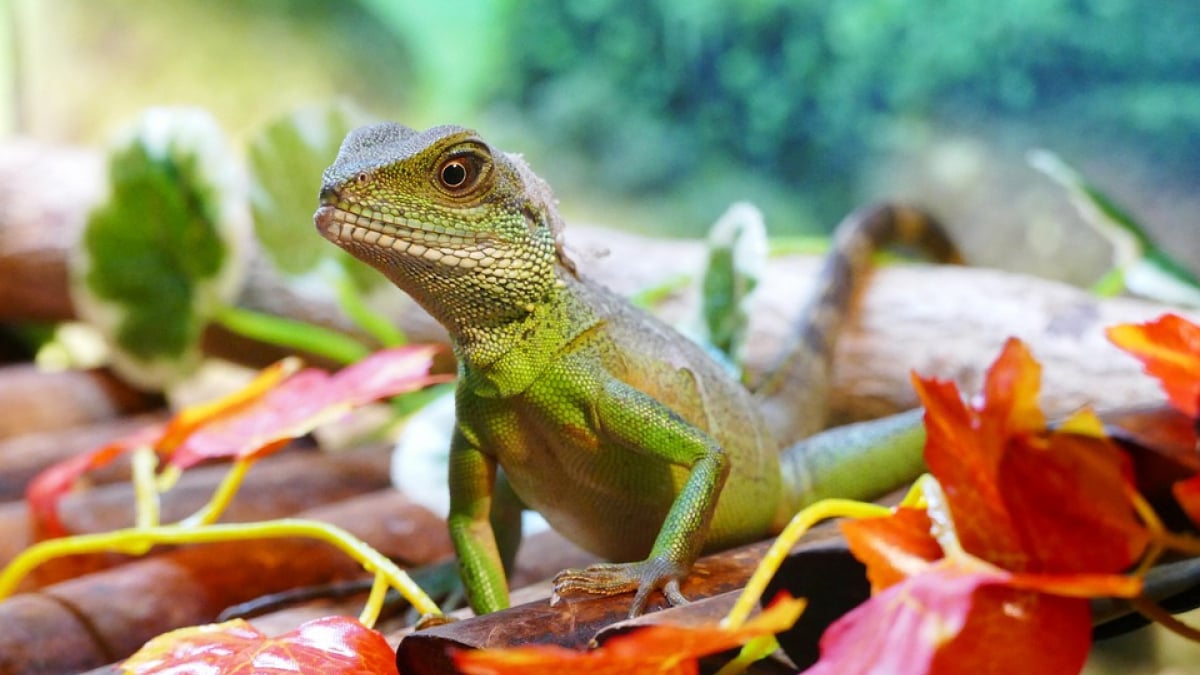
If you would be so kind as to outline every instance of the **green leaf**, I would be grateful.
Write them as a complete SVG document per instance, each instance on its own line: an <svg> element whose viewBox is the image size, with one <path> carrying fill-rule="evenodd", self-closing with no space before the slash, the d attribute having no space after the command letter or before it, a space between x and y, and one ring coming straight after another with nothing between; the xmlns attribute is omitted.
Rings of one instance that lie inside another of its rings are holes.
<svg viewBox="0 0 1200 675"><path fill-rule="evenodd" d="M1160 248L1136 220L1103 192L1089 182L1076 170L1055 154L1045 150L1035 150L1029 153L1028 162L1067 189L1072 202L1085 221L1113 244L1113 270L1106 274L1093 289L1103 295L1111 295L1120 291L1119 281L1131 292L1160 301L1200 307L1200 281L1184 266Z"/></svg>
<svg viewBox="0 0 1200 675"><path fill-rule="evenodd" d="M232 306L225 306L215 313L213 320L232 332L255 340L309 353L329 359L341 364L353 363L367 356L371 351L366 345L345 334L313 324L273 315L256 312Z"/></svg>
<svg viewBox="0 0 1200 675"><path fill-rule="evenodd" d="M313 270L323 259L350 258L315 234L313 223L323 172L334 160L343 138L365 119L346 105L335 105L304 108L268 123L249 143L249 155L251 186L250 198L256 234L264 252L277 269L291 275L299 275ZM356 279L379 279L379 274L356 275Z"/></svg>
<svg viewBox="0 0 1200 675"><path fill-rule="evenodd" d="M344 103L299 109L266 125L251 141L249 151L251 170L251 204L256 231L263 251L277 269L290 276L315 274L319 282L335 287L339 304L350 319L385 346L403 344L404 337L387 318L372 312L363 297L363 293L384 285L385 278L375 270L317 235L313 226L313 212L316 208L324 170L334 161L343 138L354 128L366 122L365 116ZM332 344L330 349L342 349Z"/></svg>
<svg viewBox="0 0 1200 675"><path fill-rule="evenodd" d="M688 274L676 274L657 284L642 289L629 296L630 303L640 308L650 311L671 296L688 286L692 280Z"/></svg>
<svg viewBox="0 0 1200 675"><path fill-rule="evenodd" d="M708 240L709 248L707 266L702 279L702 325L705 341L728 357L735 366L740 367L748 323L750 299L766 263L768 247L762 213L750 203L738 203L731 206L712 228Z"/></svg>
<svg viewBox="0 0 1200 675"><path fill-rule="evenodd" d="M99 330L113 349L114 365L127 379L147 388L160 388L190 373L199 360L198 341L211 312L234 297L242 278L242 253L249 235L249 218L240 181L241 172L218 125L209 114L199 109L158 108L147 111L114 147L108 159L109 197L90 214L79 249L70 261L73 299L83 318Z"/></svg>

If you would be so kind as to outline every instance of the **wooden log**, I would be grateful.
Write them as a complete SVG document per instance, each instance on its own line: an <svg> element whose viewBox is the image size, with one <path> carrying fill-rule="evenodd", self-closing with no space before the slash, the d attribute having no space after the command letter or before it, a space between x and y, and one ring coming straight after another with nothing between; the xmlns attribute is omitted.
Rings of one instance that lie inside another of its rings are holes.
<svg viewBox="0 0 1200 675"><path fill-rule="evenodd" d="M293 452L263 459L252 468L223 518L222 522L244 522L285 517L298 512L389 487L389 453L386 447L343 453ZM69 532L79 534L102 532L133 526L135 500L129 483L114 483L66 495L59 504L60 518ZM229 469L227 465L196 468L186 472L177 485L161 498L161 522L175 522L193 513L207 502ZM55 560L34 571L28 587L53 583L126 562L129 557L115 554L96 554ZM0 564L7 563L14 554L37 539L37 533L29 531L28 516L17 522L0 520L7 528L0 550ZM0 516L13 516L13 512L0 510Z"/></svg>
<svg viewBox="0 0 1200 675"><path fill-rule="evenodd" d="M47 145L28 139L16 139L4 143L0 148L0 227L0 309L0 320L17 318L30 321L58 321L74 316L68 289L67 253L78 243L88 211L103 197L103 160L98 152L72 147Z"/></svg>
<svg viewBox="0 0 1200 675"><path fill-rule="evenodd" d="M24 434L75 427L151 410L162 406L161 397L138 391L105 370L45 372L30 364L14 364L0 367L0 440Z"/></svg>
<svg viewBox="0 0 1200 675"><path fill-rule="evenodd" d="M449 650L492 648L522 644L551 644L583 650L603 628L624 621L629 608L630 595L607 598L568 598L551 607L547 587L543 587L544 596L506 610L409 633L393 634L388 638L399 641L397 663L405 675L441 675L454 672L449 659ZM682 584L682 591L690 600L702 600L742 588L772 542L766 541L707 556L697 562L693 572ZM800 547L820 546L838 538L838 529L828 524L813 529L804 539ZM666 602L658 595L647 608L648 613L666 609Z"/></svg>
<svg viewBox="0 0 1200 675"><path fill-rule="evenodd" d="M41 471L55 463L94 449L128 435L145 426L166 420L166 413L152 412L61 429L52 429L0 439L0 502L23 498L27 483ZM128 458L120 458L111 465L89 473L89 481L94 484L102 484L129 478Z"/></svg>
<svg viewBox="0 0 1200 675"><path fill-rule="evenodd" d="M155 635L179 627L211 622L223 608L265 594L297 586L362 575L358 565L325 543L300 539L279 539L186 547L50 586L35 593L18 595L0 603L0 673L77 672L101 666L126 657ZM304 516L333 523L351 531L390 557L421 565L447 556L451 547L442 521L391 489L305 512Z"/></svg>
<svg viewBox="0 0 1200 675"><path fill-rule="evenodd" d="M562 569L585 566L599 561L595 556L584 551L555 532L547 530L523 539L516 563L516 568L509 580L513 603L546 598L549 587L546 582ZM294 629L308 620L330 615L357 616L361 610L368 586L356 581L354 584L339 584L322 590L328 593L319 599L300 601L252 616L251 623L266 635L277 635ZM385 612L376 627L380 632L398 635L408 626L408 612ZM457 570L452 561L447 561L448 568L435 570L440 574L444 572L457 575ZM436 602L440 600L434 591L426 588ZM470 610L464 610L455 616L470 616ZM307 593L318 589L298 589ZM284 601L285 595L273 600Z"/></svg>

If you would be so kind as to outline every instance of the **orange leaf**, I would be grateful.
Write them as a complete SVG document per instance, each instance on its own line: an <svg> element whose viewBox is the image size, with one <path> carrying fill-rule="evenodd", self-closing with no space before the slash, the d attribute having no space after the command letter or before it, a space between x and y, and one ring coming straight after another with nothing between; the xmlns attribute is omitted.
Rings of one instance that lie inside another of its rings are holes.
<svg viewBox="0 0 1200 675"><path fill-rule="evenodd" d="M1175 483L1172 490L1176 500L1193 523L1200 526L1200 474L1189 479Z"/></svg>
<svg viewBox="0 0 1200 675"><path fill-rule="evenodd" d="M821 659L805 675L852 675L856 673L922 674L927 673L1021 673L1025 675L1076 672L1082 667L1090 642L1091 618L1087 600L1056 597L1005 587L1009 575L997 570L972 569L945 559L922 573L893 585L832 624L821 639Z"/></svg>
<svg viewBox="0 0 1200 675"><path fill-rule="evenodd" d="M124 672L142 675L161 673L224 673L236 675L313 672L332 674L373 673L398 675L394 660L394 653L382 635L347 617L328 617L307 622L295 630L273 638L267 637L244 620L236 619L225 623L184 628L160 635L147 643L123 664Z"/></svg>
<svg viewBox="0 0 1200 675"><path fill-rule="evenodd" d="M1127 495L1133 490L1127 456L1106 439L1054 432L1027 434L1010 440L997 478L1007 511L1017 527L1028 562L1028 568L1011 570L1062 573L1112 573L1125 570L1140 558L1150 539L1149 533L1137 517Z"/></svg>
<svg viewBox="0 0 1200 675"><path fill-rule="evenodd" d="M153 445L162 435L164 426L155 424L143 428L131 434L91 451L59 462L42 471L30 481L26 489L25 497L35 529L40 537L58 537L68 534L58 517L57 506L58 500L71 489L80 476L91 470L105 466L121 455L143 446Z"/></svg>
<svg viewBox="0 0 1200 675"><path fill-rule="evenodd" d="M235 414L260 399L285 379L295 374L300 367L301 361L297 358L285 358L261 370L250 383L240 389L215 400L183 409L171 419L156 447L162 452L171 452L185 439L196 430L217 419Z"/></svg>
<svg viewBox="0 0 1200 675"><path fill-rule="evenodd" d="M1002 371L1016 369L1038 369L1023 344L1015 340L1008 340L1000 357L987 374L986 391L998 392L1000 381L1021 383L1027 387L1033 382L1034 391L1003 391L996 403L986 399L980 407L967 406L954 383L914 377L913 384L924 406L927 435L925 458L928 468L941 485L947 497L960 541L967 551L1009 569L1023 570L1026 557L1018 528L1007 511L997 478L1006 440L1014 430L1009 428L1009 422L1020 417L1013 408L1027 409L1022 399L1037 398L1036 379Z"/></svg>
<svg viewBox="0 0 1200 675"><path fill-rule="evenodd" d="M141 446L150 445L161 454L170 455L170 463L182 469L205 459L229 457L246 458L265 455L357 406L447 380L450 376L428 375L437 346L415 345L379 351L333 375L317 369L296 370L296 359L285 359L263 370L248 386L221 399L180 411L168 424L151 426L91 452L61 462L41 472L31 483L25 494L34 522L50 537L66 534L56 513L57 502L83 474Z"/></svg>
<svg viewBox="0 0 1200 675"><path fill-rule="evenodd" d="M590 675L618 675L632 672L659 675L693 675L698 672L697 661L699 657L724 651L743 644L754 637L778 633L788 628L796 621L804 607L804 601L787 598L777 601L739 629L729 630L715 626L701 627L685 627L665 625L648 626L610 640L602 646L591 651L581 652L556 646L534 645L502 649L456 652L453 657L457 668L468 675L503 675L509 673L528 675L562 675L569 672Z"/></svg>
<svg viewBox="0 0 1200 675"><path fill-rule="evenodd" d="M867 573L874 593L922 572L932 563L942 557L942 549L930 534L931 523L925 510L909 508L899 508L889 517L840 521L839 526L853 555L867 566Z"/></svg>
<svg viewBox="0 0 1200 675"><path fill-rule="evenodd" d="M963 403L954 384L914 378L914 384L926 408L926 462L946 494L959 540L966 551L1012 572L1109 573L1123 570L1137 559L1150 539L1126 496L1131 489L1127 458L1107 440L1095 437L1100 425L1088 414L1072 421L1068 428L1084 431L1087 435L1046 431L1044 419L1037 405L1039 367L1022 343L1012 339L987 374L984 399L972 407Z"/></svg>
<svg viewBox="0 0 1200 675"><path fill-rule="evenodd" d="M306 434L321 424L335 419L355 407L383 398L418 389L435 382L445 381L449 377L428 375L437 346L413 345L380 351L332 375L318 369L303 370L259 396L230 410L229 414L215 415L181 441L170 457L170 464L184 469L206 459L221 457L249 458L268 454L292 439Z"/></svg>
<svg viewBox="0 0 1200 675"><path fill-rule="evenodd" d="M1038 591L1043 593L1067 597L1084 598L1116 597L1131 598L1140 594L1143 588L1143 581L1141 577L1122 574L1031 574L1019 573L1011 575L1005 585L1017 589Z"/></svg>
<svg viewBox="0 0 1200 675"><path fill-rule="evenodd" d="M1167 314L1154 321L1141 324L1124 324L1107 328L1107 336L1113 343L1142 361L1146 372L1159 380L1169 399L1176 408L1194 418L1200 417L1200 327L1177 315Z"/></svg>

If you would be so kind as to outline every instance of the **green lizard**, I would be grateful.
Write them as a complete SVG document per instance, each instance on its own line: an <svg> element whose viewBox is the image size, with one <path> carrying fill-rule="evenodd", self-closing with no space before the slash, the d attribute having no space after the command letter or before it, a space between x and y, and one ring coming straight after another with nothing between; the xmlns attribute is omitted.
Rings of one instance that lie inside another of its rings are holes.
<svg viewBox="0 0 1200 675"><path fill-rule="evenodd" d="M930 220L909 209L879 208L855 214L838 231L815 298L796 340L756 396L734 380L691 341L580 274L561 246L563 226L551 190L520 157L494 150L473 131L446 125L421 132L386 122L352 131L325 176L315 220L320 234L382 271L448 329L459 366L455 427L450 453L450 529L470 604L479 614L508 607L504 563L512 558L520 535L517 503L539 511L556 530L585 549L614 562L561 573L555 580L555 594L636 592L630 615L640 614L652 592L660 589L671 604L686 602L678 587L699 554L757 540L779 529L799 507L825 491L886 490L910 478L919 466L922 429L912 413L866 435L876 448L870 468L846 462L845 440L862 447L862 428L817 437L781 453L781 443L817 432L824 423L832 346L855 287L869 264L870 253L886 239L924 244L942 258L955 258L952 246Z"/></svg>

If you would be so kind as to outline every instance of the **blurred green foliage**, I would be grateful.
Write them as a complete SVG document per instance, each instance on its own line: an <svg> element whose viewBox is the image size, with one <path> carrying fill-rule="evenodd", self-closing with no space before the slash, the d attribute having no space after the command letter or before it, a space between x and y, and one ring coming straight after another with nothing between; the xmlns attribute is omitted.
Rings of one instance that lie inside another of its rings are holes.
<svg viewBox="0 0 1200 675"><path fill-rule="evenodd" d="M154 388L177 380L197 366L199 335L216 307L229 301L240 287L242 256L250 225L235 157L214 117L196 108L149 108L122 136L108 156L108 198L90 212L80 245L69 260L72 299L80 316L99 330L113 350L114 364L123 376L142 387Z"/></svg>
<svg viewBox="0 0 1200 675"><path fill-rule="evenodd" d="M657 0L634 4L603 0L531 0L511 3L506 48L495 55L508 66L494 83L493 102L514 106L547 145L586 159L591 178L628 193L653 193L706 175L716 164L746 168L781 184L815 190L847 179L907 118L986 119L998 116L1036 114L1056 118L1084 137L1126 140L1141 145L1155 160L1194 170L1200 136L1200 2L1141 3L1134 0L1009 0L1002 3L946 2L942 0L758 0L730 3L713 0ZM851 205L835 188L828 222Z"/></svg>
<svg viewBox="0 0 1200 675"><path fill-rule="evenodd" d="M90 215L82 244L87 257L85 284L97 298L117 304L128 311L116 329L114 341L139 359L177 356L191 347L204 323L194 312L198 287L214 278L230 263L227 237L222 232L221 196L207 173L215 169L172 137L170 148L153 147L160 142L134 136L131 143L111 154L109 165L111 192L109 200Z"/></svg>
<svg viewBox="0 0 1200 675"><path fill-rule="evenodd" d="M333 161L344 138L353 128L371 122L369 118L345 105L334 103L304 107L270 121L249 139L248 156L250 168L250 202L256 234L264 252L279 270L291 275L300 275L314 270L322 260L334 259L364 280L364 287L378 283L378 275L365 273L366 265L331 247L322 238L314 236L297 236L300 226L311 222L324 171Z"/></svg>
<svg viewBox="0 0 1200 675"><path fill-rule="evenodd" d="M772 235L818 232L865 199L898 194L953 206L971 184L962 162L942 161L966 139L983 147L971 160L988 169L980 182L992 184L1025 168L1017 157L1029 146L1048 146L1120 193L1163 195L1164 175L1177 193L1196 181L1200 149L1200 3L1123 0L1008 0L995 4L942 0L655 0L623 4L607 0L460 0L456 3L202 0L0 0L0 6L16 7L12 56L21 67L0 95L32 135L92 144L147 105L184 104L208 108L235 139L256 132L264 122L302 105L350 99L375 118L398 120L415 127L451 122L476 127L501 148L523 152L558 191L569 219L699 236L732 201L752 200L765 214ZM1046 211L1029 199L1037 219L1016 211L1012 192L986 187L970 197L976 213L1005 213L1008 222L1036 222Z"/></svg>

